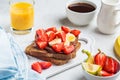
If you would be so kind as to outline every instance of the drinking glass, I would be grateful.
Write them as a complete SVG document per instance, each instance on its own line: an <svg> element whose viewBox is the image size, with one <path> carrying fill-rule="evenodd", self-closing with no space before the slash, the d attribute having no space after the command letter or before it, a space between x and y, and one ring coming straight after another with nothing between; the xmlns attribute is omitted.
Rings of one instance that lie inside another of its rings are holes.
<svg viewBox="0 0 120 80"><path fill-rule="evenodd" d="M9 1L10 5L10 12L11 26L13 32L17 34L25 34L31 32L32 29L34 24L34 7L35 1L33 0L11 0Z"/></svg>

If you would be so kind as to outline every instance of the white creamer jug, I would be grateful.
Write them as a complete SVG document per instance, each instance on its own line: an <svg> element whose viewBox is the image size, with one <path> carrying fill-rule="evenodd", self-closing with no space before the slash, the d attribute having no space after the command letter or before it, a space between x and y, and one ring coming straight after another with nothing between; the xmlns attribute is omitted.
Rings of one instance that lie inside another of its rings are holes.
<svg viewBox="0 0 120 80"><path fill-rule="evenodd" d="M116 32L117 25L118 27L120 25L120 21L119 23L116 19L118 11L120 11L120 0L101 0L101 8L99 14L98 12L97 24L99 31L105 34L112 34Z"/></svg>

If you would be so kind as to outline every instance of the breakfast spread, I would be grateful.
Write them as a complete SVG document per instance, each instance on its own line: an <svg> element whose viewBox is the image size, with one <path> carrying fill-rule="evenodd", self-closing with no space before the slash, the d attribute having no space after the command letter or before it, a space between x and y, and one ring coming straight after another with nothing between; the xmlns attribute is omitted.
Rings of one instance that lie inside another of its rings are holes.
<svg viewBox="0 0 120 80"><path fill-rule="evenodd" d="M90 52L86 50L82 50L82 52L88 55L88 56L87 60L83 63L82 62L83 69L89 73L97 76L101 76L106 77L107 76L111 76L117 73L120 69L120 65L118 61L113 58L108 56L102 52L98 49L99 52L94 56L92 56Z"/></svg>
<svg viewBox="0 0 120 80"><path fill-rule="evenodd" d="M43 60L51 62L56 65L62 65L68 62L72 59L76 57L76 53L78 49L79 49L81 44L80 43L79 41L78 43L78 37L80 33L80 31L75 29L71 29L67 27L63 26L61 26L61 28L57 30L56 27L52 27L45 29L38 29L36 32L35 39L33 43L26 47L26 51L25 49L26 54L37 58Z"/></svg>

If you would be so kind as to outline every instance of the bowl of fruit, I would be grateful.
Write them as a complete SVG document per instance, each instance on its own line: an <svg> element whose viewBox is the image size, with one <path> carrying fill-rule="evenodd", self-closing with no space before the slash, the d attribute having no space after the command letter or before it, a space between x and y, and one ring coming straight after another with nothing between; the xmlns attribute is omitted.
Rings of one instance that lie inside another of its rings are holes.
<svg viewBox="0 0 120 80"><path fill-rule="evenodd" d="M98 53L94 56L91 55L91 52L88 51L83 49L82 52L83 53L84 53L89 57L82 63L82 67L84 75L87 80L117 80L117 79L120 74L120 62L116 59L112 57L108 56L103 52L102 53L100 49L98 49Z"/></svg>

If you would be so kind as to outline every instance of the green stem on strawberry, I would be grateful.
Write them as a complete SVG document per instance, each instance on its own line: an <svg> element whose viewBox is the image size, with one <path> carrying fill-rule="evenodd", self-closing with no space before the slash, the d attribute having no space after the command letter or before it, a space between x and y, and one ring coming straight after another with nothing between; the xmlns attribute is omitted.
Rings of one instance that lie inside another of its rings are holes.
<svg viewBox="0 0 120 80"><path fill-rule="evenodd" d="M92 63L94 63L94 59L92 55L91 56L91 52L88 51L83 49L82 52L83 53L85 53L88 57L85 61L85 62L90 63L94 64Z"/></svg>

